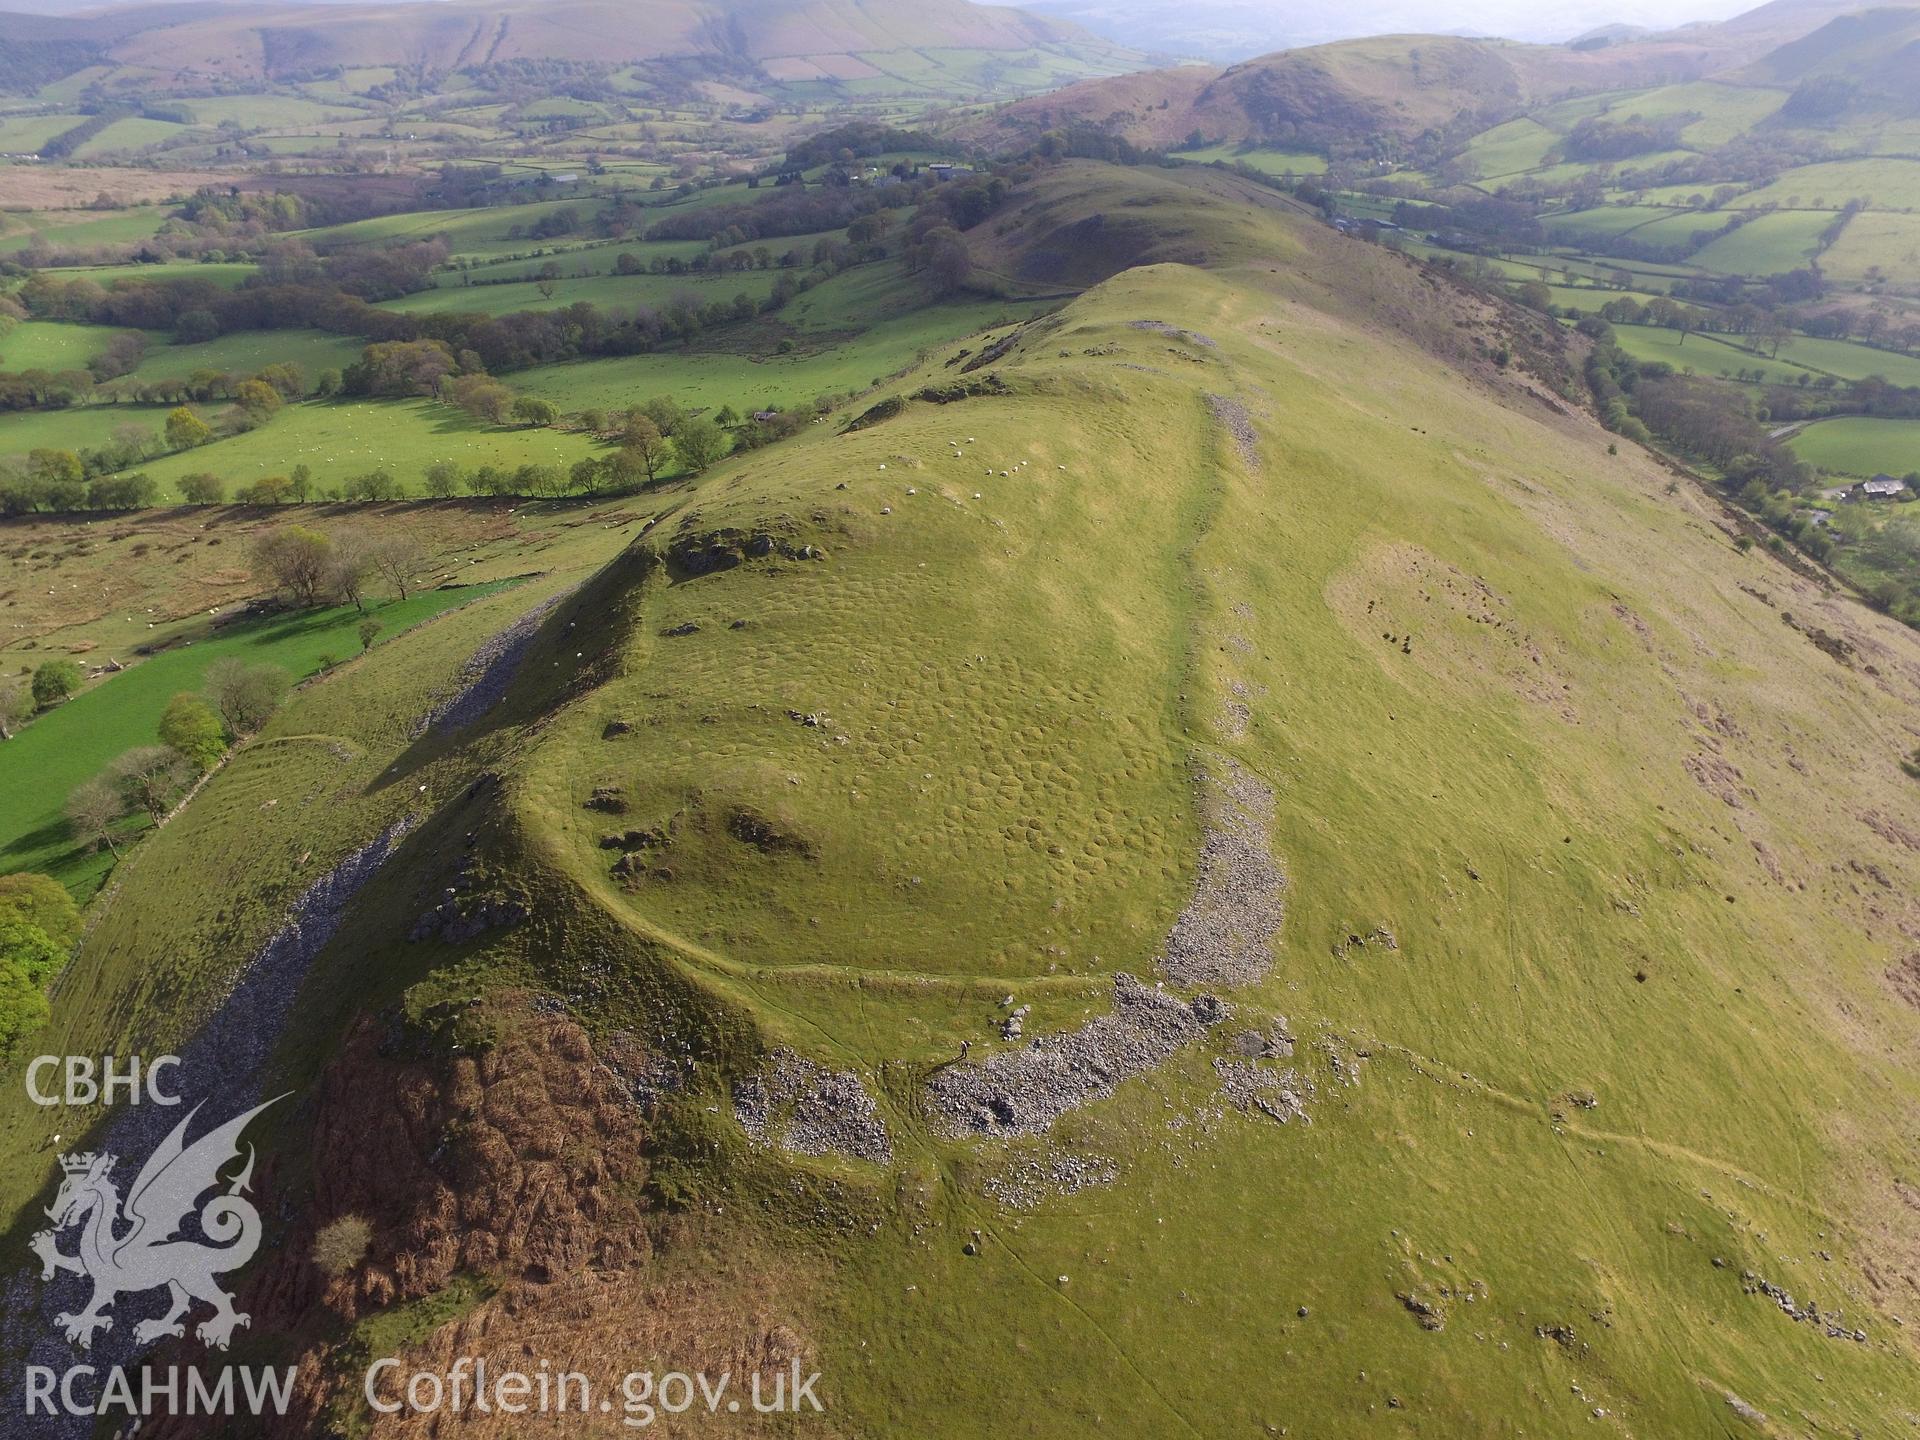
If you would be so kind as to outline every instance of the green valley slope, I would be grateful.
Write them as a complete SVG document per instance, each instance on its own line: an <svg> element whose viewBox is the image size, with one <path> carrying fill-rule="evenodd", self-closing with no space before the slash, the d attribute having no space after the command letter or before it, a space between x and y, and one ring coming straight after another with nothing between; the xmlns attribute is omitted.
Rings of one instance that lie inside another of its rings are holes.
<svg viewBox="0 0 1920 1440"><path fill-rule="evenodd" d="M1530 354L1531 321L1213 180L1185 191L1178 262L1121 269L1050 317L943 348L854 429L820 427L584 527L547 578L436 622L309 689L128 867L57 998L55 1042L79 1052L181 1043L310 875L405 814L419 822L319 954L268 1073L307 1098L271 1135L278 1248L245 1283L258 1325L304 1356L302 1396L357 1435L406 1433L358 1406L354 1355L542 1354L604 1374L641 1356L684 1365L807 1357L838 1434L1105 1433L1209 1435L1910 1435L1920 1375L1915 1109L1920 1102L1920 789L1899 767L1920 732L1920 641L1829 585L1734 545L1731 521L1689 483L1580 414L1544 355L1524 374L1484 357ZM1044 171L1012 204L1002 265L1123 206L1179 179L1077 164ZM486 633L553 599L497 705L456 730L408 725ZM0 1116L15 1239L36 1222L53 1161L44 1135L97 1117L29 1112L10 1086ZM330 1283L307 1260L317 1228L348 1212L374 1221L370 1252ZM339 1168L356 1133L383 1161Z"/></svg>

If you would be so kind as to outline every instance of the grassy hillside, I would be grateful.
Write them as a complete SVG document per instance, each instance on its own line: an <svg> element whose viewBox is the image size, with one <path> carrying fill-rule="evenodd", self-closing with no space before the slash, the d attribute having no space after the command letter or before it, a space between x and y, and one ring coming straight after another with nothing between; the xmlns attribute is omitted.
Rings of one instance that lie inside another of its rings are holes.
<svg viewBox="0 0 1920 1440"><path fill-rule="evenodd" d="M1920 1016L1908 975L1920 791L1901 769L1920 711L1915 634L1755 550L1706 496L1575 409L1545 325L1214 177L1062 165L1013 197L990 262L1012 272L1132 211L1088 266L1112 277L1019 328L943 342L859 425L823 424L570 532L529 584L452 613L308 688L121 871L59 993L49 1045L78 1053L181 1043L321 868L407 815L418 821L317 958L271 1068L312 1102L274 1124L279 1241L242 1298L339 1390L356 1434L406 1433L354 1400L353 1344L512 1355L537 1342L601 1373L646 1345L667 1362L804 1353L841 1433L969 1436L1097 1433L1383 1435L1906 1435L1920 1379L1912 1215ZM1103 1085L1064 1068L1005 1098L1011 1115L1091 1087L1040 1134L946 1109L942 1095L1048 1053L1007 1032L1012 1009L1048 1043L1147 1011ZM23 1245L53 1165L43 1136L99 1117L33 1111L12 1085L0 1092L1 1200ZM459 729L417 724L488 636L557 596L495 703ZM842 1075L797 1132L760 1123L778 1046ZM365 1262L323 1294L306 1257L316 1226L351 1209L375 1222ZM462 1208L458 1187L526 1164L528 1181ZM346 1132L379 1137L381 1165L334 1170ZM621 1104L574 1111L590 1071L621 1078ZM495 1138L550 1103L525 1148Z"/></svg>

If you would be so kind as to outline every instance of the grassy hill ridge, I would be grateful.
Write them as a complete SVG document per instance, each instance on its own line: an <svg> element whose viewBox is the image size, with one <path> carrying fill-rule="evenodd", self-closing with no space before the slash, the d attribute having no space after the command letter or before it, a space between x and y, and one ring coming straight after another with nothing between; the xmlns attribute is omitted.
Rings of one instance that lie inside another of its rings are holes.
<svg viewBox="0 0 1920 1440"><path fill-rule="evenodd" d="M1917 1351L1912 1175L1920 1012L1898 983L1915 916L1920 794L1900 769L1920 705L1915 635L1759 553L1741 554L1716 507L1555 396L1551 366L1504 366L1530 322L1403 259L1201 182L1177 210L1154 190L1180 180L1078 164L1042 173L1024 201L1036 237L1130 201L1205 262L1121 269L1055 314L1025 323L990 349L954 342L887 390L901 401L857 427L818 426L584 532L541 582L456 613L310 688L172 825L145 844L58 999L57 1040L76 1051L174 1042L274 921L295 879L410 809L422 823L322 954L277 1058L316 1110L275 1135L290 1156L353 1103L390 1122L410 1155L406 1109L348 1081L346 1033L379 1017L407 1065L469 1104L452 1165L509 1122L487 1056L518 1055L564 1013L581 1033L540 1043L652 1077L643 1132L648 1249L584 1220L546 1255L550 1269L480 1263L496 1299L456 1295L444 1262L463 1236L512 1233L507 1216L448 1221L429 1196L382 1195L365 1267L322 1296L294 1284L315 1227L368 1197L291 1158L273 1181L293 1207L269 1279L251 1282L317 1371L377 1321L449 1297L406 1341L421 1356L461 1334L509 1352L542 1337L609 1364L592 1337L555 1338L569 1303L688 1360L785 1331L847 1433L1016 1434L1042 1394L1060 1433L1096 1433L1117 1413L1170 1433L1906 1433ZM1023 1051L1007 994L1033 1035L1070 1036L1112 1012L1116 975L1153 987L1172 926L1204 883L1207 816L1195 775L1230 762L1269 790L1286 913L1270 971L1210 992L1225 1009L1203 1036L1048 1131L1014 1141L953 1138L929 1120L936 1068ZM745 1128L740 1096L789 1049L886 1130L886 1163ZM487 633L559 595L496 709L468 731L416 736L409 723ZM90 1123L0 1097L8 1153L37 1156L3 1181L9 1210L37 1217L48 1129ZM747 1236L747 1263L699 1282L703 1249ZM444 894L462 914L520 917L419 928ZM595 1133L584 1116L552 1146L556 1164ZM325 842L298 854L299 816L326 818Z"/></svg>

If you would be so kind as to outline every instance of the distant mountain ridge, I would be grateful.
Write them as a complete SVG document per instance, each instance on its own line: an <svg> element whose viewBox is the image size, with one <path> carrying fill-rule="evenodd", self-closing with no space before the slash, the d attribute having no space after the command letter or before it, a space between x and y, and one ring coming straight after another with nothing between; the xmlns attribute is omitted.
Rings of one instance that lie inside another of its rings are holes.
<svg viewBox="0 0 1920 1440"><path fill-rule="evenodd" d="M1836 18L1814 32L1780 47L1753 65L1743 78L1758 82L1800 86L1805 103L1815 108L1846 107L1860 103L1891 102L1912 106L1920 95L1920 7L1875 8ZM1818 82L1828 82L1818 89L1807 89Z"/></svg>
<svg viewBox="0 0 1920 1440"><path fill-rule="evenodd" d="M1172 147L1196 132L1213 142L1321 146L1366 134L1410 140L1431 132L1496 122L1531 104L1613 89L1633 89L1743 73L1764 83L1793 85L1814 75L1852 73L1878 95L1913 90L1912 77L1920 72L1920 8L1865 9L1846 0L1777 0L1725 22L1595 44L1548 45L1437 35L1382 36L1278 52L1224 68L1190 65L1078 84L1006 105L986 120L968 122L976 139L990 133L1033 134L1064 125L1090 125L1151 149Z"/></svg>
<svg viewBox="0 0 1920 1440"><path fill-rule="evenodd" d="M445 3L163 5L58 17L0 13L0 32L16 42L84 47L87 62L128 67L162 88L280 82L336 67L407 67L431 76L514 59L622 64L669 60L708 60L763 73L770 79L864 79L880 73L859 56L924 48L1012 52L1067 47L1113 54L1115 71L1140 60L1069 23L1010 7L972 4L964 0L641 0L449 0Z"/></svg>

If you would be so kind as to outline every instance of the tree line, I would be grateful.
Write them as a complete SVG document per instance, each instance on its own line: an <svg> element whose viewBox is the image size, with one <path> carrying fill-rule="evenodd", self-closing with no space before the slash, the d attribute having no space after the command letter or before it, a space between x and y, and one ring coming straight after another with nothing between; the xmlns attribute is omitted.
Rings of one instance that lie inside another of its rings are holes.
<svg viewBox="0 0 1920 1440"><path fill-rule="evenodd" d="M25 1057L27 1043L49 1020L47 988L64 967L82 932L78 909L66 888L47 875L25 872L0 876L0 1066L13 1064Z"/></svg>

